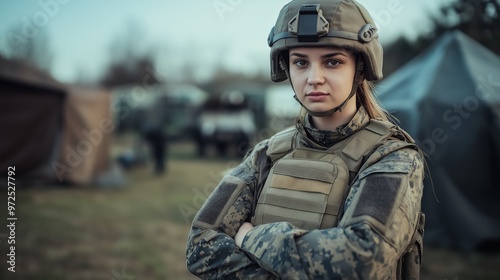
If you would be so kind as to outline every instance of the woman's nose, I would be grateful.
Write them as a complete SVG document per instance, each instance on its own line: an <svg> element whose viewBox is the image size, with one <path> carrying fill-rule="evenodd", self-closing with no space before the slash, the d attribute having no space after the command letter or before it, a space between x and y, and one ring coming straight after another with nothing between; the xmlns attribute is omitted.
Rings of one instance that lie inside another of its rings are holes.
<svg viewBox="0 0 500 280"><path fill-rule="evenodd" d="M325 79L323 70L321 66L322 65L315 65L311 65L309 73L307 82L311 85L315 85L324 83Z"/></svg>

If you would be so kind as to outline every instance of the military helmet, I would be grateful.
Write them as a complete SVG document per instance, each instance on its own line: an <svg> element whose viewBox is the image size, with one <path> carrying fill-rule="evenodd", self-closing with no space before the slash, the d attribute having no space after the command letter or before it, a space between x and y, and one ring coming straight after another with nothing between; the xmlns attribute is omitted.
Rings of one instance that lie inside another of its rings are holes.
<svg viewBox="0 0 500 280"><path fill-rule="evenodd" d="M268 43L271 48L271 79L275 82L280 82L287 79L286 67L280 64L280 57L283 51L296 47L339 47L351 49L362 55L365 63L363 72L365 80L378 80L383 77L382 70L383 51L378 39L377 29L371 16L363 6L354 0L294 0L283 7L274 26L269 34ZM289 58L283 58L286 62Z"/></svg>

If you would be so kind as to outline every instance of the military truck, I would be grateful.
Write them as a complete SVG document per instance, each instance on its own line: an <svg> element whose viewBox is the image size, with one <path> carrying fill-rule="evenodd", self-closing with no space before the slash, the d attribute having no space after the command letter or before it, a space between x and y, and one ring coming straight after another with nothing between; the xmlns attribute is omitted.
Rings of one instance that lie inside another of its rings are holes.
<svg viewBox="0 0 500 280"><path fill-rule="evenodd" d="M256 128L253 111L248 107L248 103L244 94L239 91L230 91L210 97L201 107L197 119L197 127L195 135L199 155L203 156L207 154L207 148L213 147L220 156L226 155L231 147L233 153L240 156L244 155L248 149L251 141L256 132Z"/></svg>

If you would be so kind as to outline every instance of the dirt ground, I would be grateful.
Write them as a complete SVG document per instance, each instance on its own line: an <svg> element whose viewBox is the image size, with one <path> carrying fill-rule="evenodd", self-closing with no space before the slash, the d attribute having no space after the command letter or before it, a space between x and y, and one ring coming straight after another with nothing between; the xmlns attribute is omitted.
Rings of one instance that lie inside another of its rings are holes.
<svg viewBox="0 0 500 280"><path fill-rule="evenodd" d="M190 221L203 201L226 170L237 164L238 158L228 160L211 157L207 159L196 158L192 149L184 145L174 145L168 164L168 173L158 176L153 174L151 163L126 172L127 183L125 187L117 189L100 189L93 186L63 187L37 187L16 191L16 253L15 273L7 271L8 234L5 228L0 231L0 279L63 280L103 279L108 280L197 279L187 271L185 264L185 248ZM436 249L425 248L422 279L500 279L500 254L463 253ZM6 222L5 211L1 210L0 219ZM1 201L6 201L5 188L0 196Z"/></svg>

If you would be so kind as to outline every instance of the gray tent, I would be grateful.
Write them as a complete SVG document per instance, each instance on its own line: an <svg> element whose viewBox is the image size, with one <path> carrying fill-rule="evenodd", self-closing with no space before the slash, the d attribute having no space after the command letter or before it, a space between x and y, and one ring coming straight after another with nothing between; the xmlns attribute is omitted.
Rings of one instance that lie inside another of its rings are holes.
<svg viewBox="0 0 500 280"><path fill-rule="evenodd" d="M445 34L440 38L422 54L415 58L379 84L378 88L379 96L385 108L400 120L400 126L410 133L428 156L427 162L431 177L426 179L423 202L423 207L427 220L425 235L425 244L467 250L482 248L500 240L500 179L497 175L500 171L500 58L496 55L461 32L455 31Z"/></svg>

